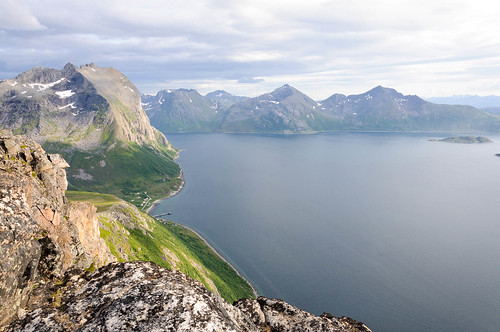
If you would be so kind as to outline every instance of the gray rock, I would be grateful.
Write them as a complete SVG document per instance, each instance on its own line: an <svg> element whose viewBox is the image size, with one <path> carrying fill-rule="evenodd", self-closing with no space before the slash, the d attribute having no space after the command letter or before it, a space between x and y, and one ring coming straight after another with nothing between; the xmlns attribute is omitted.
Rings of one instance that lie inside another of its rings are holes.
<svg viewBox="0 0 500 332"><path fill-rule="evenodd" d="M100 269L93 274L77 270L68 271L61 285L51 285L38 289L37 293L54 294L43 306L39 304L34 310L26 312L20 319L10 325L5 331L192 331L370 331L366 326L351 319L338 319L330 315L318 317L294 307L282 301L261 297L257 300L242 300L230 305L217 295L208 291L202 284L179 272L166 270L150 262L130 262L128 263L112 263Z"/></svg>

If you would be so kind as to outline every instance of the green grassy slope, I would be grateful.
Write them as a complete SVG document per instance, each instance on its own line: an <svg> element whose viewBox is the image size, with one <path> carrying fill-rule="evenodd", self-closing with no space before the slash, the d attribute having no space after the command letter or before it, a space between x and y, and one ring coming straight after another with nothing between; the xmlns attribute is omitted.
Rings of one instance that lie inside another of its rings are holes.
<svg viewBox="0 0 500 332"><path fill-rule="evenodd" d="M246 297L253 297L252 287L229 265L223 260L199 237L189 229L169 221L160 221L142 212L134 206L118 199L111 195L105 195L97 193L68 191L66 195L70 201L77 201L82 200L97 204L100 227L100 234L112 252L119 261L151 261L166 268L179 270L202 282L210 290L218 293L229 302Z"/></svg>
<svg viewBox="0 0 500 332"><path fill-rule="evenodd" d="M44 144L44 149L50 152L61 153L71 166L67 171L67 175L71 190L100 192L112 194L129 202L144 210L155 200L167 196L178 189L182 185L181 170L178 164L174 162L171 156L133 143L126 143L116 144L113 148L99 151L83 151L61 143L54 142Z"/></svg>

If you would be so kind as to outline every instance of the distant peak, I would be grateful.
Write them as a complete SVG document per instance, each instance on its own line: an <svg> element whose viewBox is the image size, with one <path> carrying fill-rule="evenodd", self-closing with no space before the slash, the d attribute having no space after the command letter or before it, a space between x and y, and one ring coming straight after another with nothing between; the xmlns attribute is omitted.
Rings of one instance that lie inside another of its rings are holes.
<svg viewBox="0 0 500 332"><path fill-rule="evenodd" d="M379 85L365 93L370 94L382 94L380 93L389 94L401 94L394 89L385 87Z"/></svg>

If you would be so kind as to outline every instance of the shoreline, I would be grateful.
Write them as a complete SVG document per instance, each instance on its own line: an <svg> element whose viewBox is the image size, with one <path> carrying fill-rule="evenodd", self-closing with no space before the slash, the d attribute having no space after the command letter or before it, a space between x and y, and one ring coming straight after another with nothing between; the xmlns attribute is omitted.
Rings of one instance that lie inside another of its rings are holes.
<svg viewBox="0 0 500 332"><path fill-rule="evenodd" d="M185 184L185 181L182 169L179 177L180 177L182 181L180 187L175 191L165 197L155 200L151 205L146 211L147 214L156 219L160 220L164 220L173 223L178 226L183 227L187 229L197 235L214 253L234 270L242 279L246 281L251 288L256 299L260 295L254 285L232 264L215 248L202 236L198 232L191 228L187 226L171 220L160 218L156 218L149 212L161 201L170 198L178 194L183 188Z"/></svg>
<svg viewBox="0 0 500 332"><path fill-rule="evenodd" d="M179 177L181 180L181 184L177 190L162 198L160 198L156 200L152 203L150 207L147 208L145 212L150 215L150 213L151 209L155 207L160 201L170 198L178 194L183 188L185 184L185 180L184 178L182 169L181 169Z"/></svg>
<svg viewBox="0 0 500 332"><path fill-rule="evenodd" d="M249 284L252 289L253 293L256 299L259 295L259 294L257 290L253 284L236 268L215 248L200 234L195 230L187 226L171 220L160 218L155 218L158 219L162 219L166 221L174 224L180 227L186 228L187 229L197 235L214 253L226 263L244 280Z"/></svg>

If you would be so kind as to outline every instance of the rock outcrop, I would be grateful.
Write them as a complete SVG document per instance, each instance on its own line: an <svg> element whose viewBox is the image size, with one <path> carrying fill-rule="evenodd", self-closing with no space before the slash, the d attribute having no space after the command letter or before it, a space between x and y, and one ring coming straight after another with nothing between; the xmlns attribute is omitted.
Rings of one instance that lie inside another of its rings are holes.
<svg viewBox="0 0 500 332"><path fill-rule="evenodd" d="M6 331L166 331L370 331L365 325L347 318L337 319L327 313L318 317L294 307L282 301L261 297L257 300L242 300L232 305L210 292L200 283L179 272L166 270L150 262L131 262L127 263L112 263L92 273L74 270L68 272L60 285L49 285L34 292L42 298L44 294L52 294L42 306L37 306L32 310L24 313L18 320L7 327Z"/></svg>
<svg viewBox="0 0 500 332"><path fill-rule="evenodd" d="M31 289L41 282L62 276L67 269L74 266L88 268L93 265L100 266L116 260L99 236L96 211L94 206L82 203L72 204L68 203L64 195L67 186L66 175L64 169L69 166L60 155L46 154L39 144L28 138L21 136L13 136L9 131L1 131L0 136L0 310L0 324L8 320L22 307L26 304Z"/></svg>

